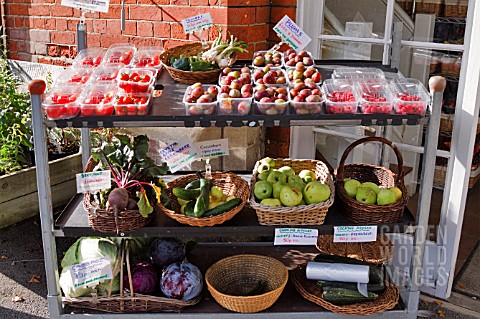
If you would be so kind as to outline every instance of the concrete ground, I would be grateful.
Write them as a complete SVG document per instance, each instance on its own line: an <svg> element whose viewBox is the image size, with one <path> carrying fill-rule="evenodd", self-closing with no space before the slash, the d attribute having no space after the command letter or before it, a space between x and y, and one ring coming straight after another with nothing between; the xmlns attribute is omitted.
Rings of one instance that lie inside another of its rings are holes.
<svg viewBox="0 0 480 319"><path fill-rule="evenodd" d="M49 318L46 299L46 287L41 236L38 218L32 218L15 225L0 230L0 319L32 319ZM480 313L464 308L430 298L424 297L420 305L422 318L475 319L480 318ZM58 251L65 251L75 240L71 238L59 238L57 242ZM473 309L478 309L480 301L475 301ZM59 253L59 259L63 257Z"/></svg>

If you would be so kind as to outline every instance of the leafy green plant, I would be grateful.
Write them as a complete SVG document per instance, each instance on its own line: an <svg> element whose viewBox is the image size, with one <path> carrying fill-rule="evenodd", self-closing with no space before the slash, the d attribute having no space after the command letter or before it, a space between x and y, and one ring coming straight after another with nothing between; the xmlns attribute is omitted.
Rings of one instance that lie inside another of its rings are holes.
<svg viewBox="0 0 480 319"><path fill-rule="evenodd" d="M80 145L80 141L81 139L79 130L74 128L50 128L47 130L47 134L48 150L49 154L70 154L78 152Z"/></svg>

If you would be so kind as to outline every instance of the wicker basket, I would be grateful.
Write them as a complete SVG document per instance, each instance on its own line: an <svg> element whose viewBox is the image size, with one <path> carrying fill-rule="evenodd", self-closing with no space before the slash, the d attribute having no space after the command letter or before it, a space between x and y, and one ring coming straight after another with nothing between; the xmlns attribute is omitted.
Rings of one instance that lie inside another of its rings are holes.
<svg viewBox="0 0 480 319"><path fill-rule="evenodd" d="M403 212L408 200L408 194L403 181L403 160L399 149L390 141L381 137L366 137L358 140L351 144L345 151L340 161L339 167L335 171L335 183L337 194L346 216L348 219L357 224L367 224L394 223L399 221L403 214ZM344 188L343 181L346 178L350 178L355 179L361 182L373 182L383 188L398 187L402 192L402 199L390 205L374 205L364 204L348 196ZM391 147L395 152L397 159L399 173L395 174L391 171L381 166L365 164L351 164L345 165L345 161L352 149L358 145L371 142L381 142Z"/></svg>
<svg viewBox="0 0 480 319"><path fill-rule="evenodd" d="M327 167L322 161L314 160L275 159L275 167L289 166L294 170L296 174L303 170L310 170L316 173L317 180L329 186L331 192L330 197L326 202L316 204L304 205L293 207L274 207L263 205L257 202L253 193L254 184L257 180L257 169L260 164L259 160L254 167L250 186L251 192L250 201L250 205L256 212L260 225L319 225L323 224L329 207L334 203L335 188L330 174Z"/></svg>
<svg viewBox="0 0 480 319"><path fill-rule="evenodd" d="M84 208L87 212L89 226L96 231L107 233L116 233L118 234L126 232L131 232L147 225L153 218L154 212L145 217L140 214L139 210L125 210L118 212L117 219L112 209L105 209L97 207L93 202L93 194L87 191L84 195L84 199L83 204ZM96 164L91 157L85 167L85 172L90 172Z"/></svg>
<svg viewBox="0 0 480 319"><path fill-rule="evenodd" d="M261 311L266 309L274 304L281 294L288 280L288 271L285 265L279 261L270 257L258 255L245 254L243 255L236 255L222 259L210 266L205 275L205 279L208 289L214 298L222 307L236 312L245 313L252 313ZM266 281L266 293L252 296L242 296L256 287L259 281Z"/></svg>
<svg viewBox="0 0 480 319"><path fill-rule="evenodd" d="M185 307L197 304L201 299L201 295L191 300L186 301L158 296L137 294L130 289L128 295L125 295L124 288L124 284L122 278L124 278L124 265L125 263L130 285L132 281L128 247L123 240L113 271L114 277L120 272L120 294L111 295L111 291L112 287L110 286L109 296L99 296L71 298L62 298L63 303L72 307L91 309L111 313L134 313L157 312L178 312Z"/></svg>
<svg viewBox="0 0 480 319"><path fill-rule="evenodd" d="M198 226L200 227L217 225L231 219L242 210L249 197L249 191L248 182L237 175L232 173L212 172L212 185L222 188L223 192L229 196L234 196L242 199L242 203L238 206L229 211L219 215L215 216L199 218L187 216L180 212L180 205L171 191L175 187L184 187L189 183L199 178L194 174L185 175L175 179L168 183L166 191L168 195L172 200L173 210L167 209L161 202L159 205L160 209L168 216L183 224L187 224L191 226Z"/></svg>
<svg viewBox="0 0 480 319"><path fill-rule="evenodd" d="M170 49L163 52L161 58L162 63L172 78L173 79L178 82L190 85L198 82L203 83L217 83L221 69L218 69L206 71L195 71L197 72L179 70L174 68L170 66L170 58L173 56L179 57L182 54L186 56L192 56L196 55L200 52L204 51L208 49L203 48L201 43L195 42L197 43L192 43L174 47ZM236 59L236 54L234 54L232 59L229 60L229 65L233 65Z"/></svg>
<svg viewBox="0 0 480 319"><path fill-rule="evenodd" d="M322 290L316 283L316 281L308 280L305 275L305 270L304 266L300 266L295 269L291 273L293 285L300 294L306 299L322 307L323 308L336 313L348 315L370 315L386 311L392 309L397 305L399 297L398 289L393 285L389 283L386 283L386 288L384 292L380 294L376 300L372 301L346 305L335 305L322 299Z"/></svg>
<svg viewBox="0 0 480 319"><path fill-rule="evenodd" d="M333 235L320 235L318 237L316 246L319 251L325 254L334 255L358 259L373 264L381 264L387 262L393 258L394 252L394 246L388 236L378 234L376 242L354 243L333 243Z"/></svg>
<svg viewBox="0 0 480 319"><path fill-rule="evenodd" d="M446 114L442 113L441 115L440 124L439 130L442 132L451 132L453 131L454 119L454 114ZM477 124L477 127L476 134L480 134L480 120Z"/></svg>

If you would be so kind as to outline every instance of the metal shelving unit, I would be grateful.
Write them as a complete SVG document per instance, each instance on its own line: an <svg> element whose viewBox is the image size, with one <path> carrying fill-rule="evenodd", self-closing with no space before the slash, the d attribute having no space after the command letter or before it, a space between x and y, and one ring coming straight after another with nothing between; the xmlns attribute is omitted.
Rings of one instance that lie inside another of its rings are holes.
<svg viewBox="0 0 480 319"><path fill-rule="evenodd" d="M272 116L254 115L234 117L213 116L209 117L193 117L184 115L184 107L180 100L184 90L185 85L174 83L164 71L159 80L164 88L161 97L155 98L150 115L142 117L75 118L70 120L46 121L41 109L41 95L45 89L44 82L37 80L32 81L29 86L32 100L32 109L38 193L48 292L47 299L51 318L120 318L124 319L151 318L173 319L178 318L310 318L314 316L321 318L345 318L346 316L324 311L323 309L303 299L289 284L278 302L270 309L261 313L245 314L228 312L211 299L202 301L199 305L185 309L182 313L140 314L110 314L80 311L64 308L61 301L61 293L58 283L58 265L55 238L65 236L100 235L89 229L81 203L81 196L76 196L59 219L55 223L53 216L45 131L45 127L81 127L83 131L95 127L126 127L143 126L158 127L162 126L179 127L238 126L305 126L327 124L350 125L418 125L428 123L424 160L425 163L432 163L435 158L442 97L444 85L433 94L433 108L428 117L392 115L331 115L323 114L307 116L288 115L282 116ZM273 235L274 227L259 225L253 212L246 209L234 219L224 224L206 229L184 226L159 215L151 226L135 231L132 235L149 236L210 237L220 236L228 243L214 243L199 248L200 260L211 263L208 252L212 255L226 253L232 254L241 250L276 255L284 252L286 248L276 247L263 243L240 244L227 241L241 235L268 237ZM407 211L400 223L392 225L380 225L379 231L384 233L401 232L415 223L414 245L410 278L400 286L401 299L396 309L370 316L370 318L416 318L420 292L420 279L433 181L434 165L424 165L418 211L416 219ZM331 233L333 226L349 224L333 206L324 225L313 227L319 229L321 233Z"/></svg>

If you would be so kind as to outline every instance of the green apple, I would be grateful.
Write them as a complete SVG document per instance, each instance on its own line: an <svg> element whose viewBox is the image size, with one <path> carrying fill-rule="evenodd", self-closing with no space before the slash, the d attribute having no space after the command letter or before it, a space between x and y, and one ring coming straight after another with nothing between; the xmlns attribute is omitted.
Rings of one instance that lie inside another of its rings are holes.
<svg viewBox="0 0 480 319"><path fill-rule="evenodd" d="M376 194L374 190L372 188L368 187L361 187L357 189L356 200L362 203L367 204L375 204L376 202Z"/></svg>
<svg viewBox="0 0 480 319"><path fill-rule="evenodd" d="M288 175L287 178L287 184L292 186L296 188L301 191L305 188L305 184L300 176L296 175Z"/></svg>
<svg viewBox="0 0 480 319"><path fill-rule="evenodd" d="M269 170L258 174L257 177L258 180L267 180L268 177L271 172L271 170Z"/></svg>
<svg viewBox="0 0 480 319"><path fill-rule="evenodd" d="M306 203L304 199L302 198L301 202L296 206L306 205Z"/></svg>
<svg viewBox="0 0 480 319"><path fill-rule="evenodd" d="M291 167L287 166L282 166L284 167L281 167L277 170L285 174L286 175L295 175L295 173L293 169Z"/></svg>
<svg viewBox="0 0 480 319"><path fill-rule="evenodd" d="M180 206L184 206L191 200L185 200L177 197L177 200L180 205Z"/></svg>
<svg viewBox="0 0 480 319"><path fill-rule="evenodd" d="M271 184L267 181L257 181L254 185L254 194L257 198L261 200L267 198L269 198L271 196L273 189Z"/></svg>
<svg viewBox="0 0 480 319"><path fill-rule="evenodd" d="M344 178L343 181L344 185L347 181L351 180L351 178Z"/></svg>
<svg viewBox="0 0 480 319"><path fill-rule="evenodd" d="M379 195L378 194L380 190L379 186L376 184L372 182L365 182L360 186L363 187L368 187L372 189L375 193L375 194Z"/></svg>
<svg viewBox="0 0 480 319"><path fill-rule="evenodd" d="M303 170L297 175L300 176L303 180L303 181L307 184L312 181L316 180L316 175L313 171L309 170Z"/></svg>
<svg viewBox="0 0 480 319"><path fill-rule="evenodd" d="M279 171L272 171L269 175L267 179L267 181L273 184L277 182L282 182L280 183L286 184L287 182L287 176L283 173Z"/></svg>
<svg viewBox="0 0 480 319"><path fill-rule="evenodd" d="M281 189L285 184L281 182L277 182L273 184L273 190L272 195L273 193L273 198L278 199L280 198L280 191Z"/></svg>
<svg viewBox="0 0 480 319"><path fill-rule="evenodd" d="M233 199L237 198L238 197L231 195L233 196L228 196L225 200L225 202L227 202Z"/></svg>
<svg viewBox="0 0 480 319"><path fill-rule="evenodd" d="M220 187L216 186L212 186L210 190L210 200L213 202L218 202L222 200L224 193L223 195L223 191Z"/></svg>
<svg viewBox="0 0 480 319"><path fill-rule="evenodd" d="M271 168L269 164L265 163L260 163L260 164L257 168L257 172L260 174L264 172L270 171Z"/></svg>
<svg viewBox="0 0 480 319"><path fill-rule="evenodd" d="M281 189L280 194L280 199L281 203L285 206L295 206L299 205L303 197L302 192L295 188L288 185L284 185Z"/></svg>
<svg viewBox="0 0 480 319"><path fill-rule="evenodd" d="M388 205L392 204L396 202L396 192L390 189L380 189L380 190L377 196L377 204L380 205Z"/></svg>
<svg viewBox="0 0 480 319"><path fill-rule="evenodd" d="M272 168L275 168L275 160L269 157L268 157L261 159L261 163L265 163L269 165L271 169Z"/></svg>
<svg viewBox="0 0 480 319"><path fill-rule="evenodd" d="M362 185L359 181L354 179L350 179L344 183L344 188L346 192L349 197L354 198L356 197L357 189Z"/></svg>
<svg viewBox="0 0 480 319"><path fill-rule="evenodd" d="M318 181L314 181L307 184L303 191L303 196L305 200L306 204L311 204L320 203L325 201L329 199L330 195L330 188L326 185Z"/></svg>
<svg viewBox="0 0 480 319"><path fill-rule="evenodd" d="M220 201L226 202L228 197L228 195L224 193L222 197L222 200Z"/></svg>
<svg viewBox="0 0 480 319"><path fill-rule="evenodd" d="M402 192L398 187L395 186L390 188L389 189L395 192L396 196L396 201L402 200L401 199L403 195Z"/></svg>
<svg viewBox="0 0 480 319"><path fill-rule="evenodd" d="M282 205L281 201L279 199L269 198L265 198L267 199L263 199L260 203L262 205L277 207L281 207Z"/></svg>

